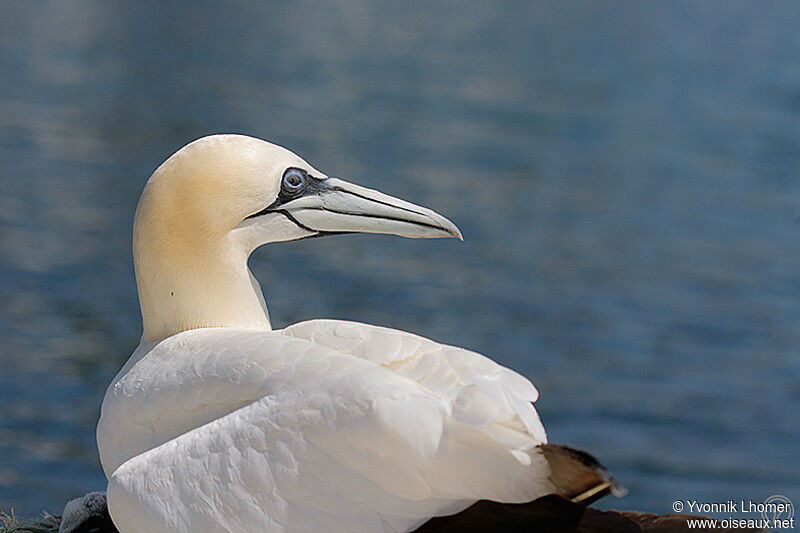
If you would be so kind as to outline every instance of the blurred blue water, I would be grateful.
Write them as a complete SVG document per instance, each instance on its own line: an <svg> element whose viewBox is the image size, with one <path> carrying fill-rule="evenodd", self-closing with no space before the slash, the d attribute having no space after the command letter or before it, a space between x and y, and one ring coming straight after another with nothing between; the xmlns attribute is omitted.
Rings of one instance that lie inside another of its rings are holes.
<svg viewBox="0 0 800 533"><path fill-rule="evenodd" d="M373 236L321 239L261 249L252 260L277 326L312 317L348 318L397 327L483 352L531 377L542 392L538 407L552 441L588 448L631 489L626 500L606 504L667 513L674 499L762 499L777 492L800 501L800 224L795 220L800 204L800 6L795 3L661 3L397 2L206 3L19 2L4 2L0 19L0 509L14 508L22 516L59 511L67 499L104 485L94 442L94 429L104 388L138 342L140 324L130 253L131 220L141 187L155 166L187 141L211 132L242 132L288 145L321 169L433 208L459 223L467 242L419 241Z"/></svg>

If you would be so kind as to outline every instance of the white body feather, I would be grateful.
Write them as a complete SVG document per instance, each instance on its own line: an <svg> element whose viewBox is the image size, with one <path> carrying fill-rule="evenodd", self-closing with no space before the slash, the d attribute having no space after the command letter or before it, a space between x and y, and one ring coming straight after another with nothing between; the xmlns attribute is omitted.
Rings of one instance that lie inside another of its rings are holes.
<svg viewBox="0 0 800 533"><path fill-rule="evenodd" d="M272 332L226 328L208 328L179 333L156 344L143 344L108 389L97 433L103 466L109 478L109 507L120 531L185 532L238 531L409 531L433 516L455 512L480 499L522 503L552 491L549 468L534 446L547 440L532 403L538 395L530 381L479 354L394 330L344 321L315 320Z"/></svg>

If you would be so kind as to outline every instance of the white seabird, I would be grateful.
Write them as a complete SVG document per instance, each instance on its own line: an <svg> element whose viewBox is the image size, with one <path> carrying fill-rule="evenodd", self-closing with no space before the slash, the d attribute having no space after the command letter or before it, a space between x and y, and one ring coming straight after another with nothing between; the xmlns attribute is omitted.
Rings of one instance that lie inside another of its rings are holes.
<svg viewBox="0 0 800 533"><path fill-rule="evenodd" d="M431 210L325 175L290 151L261 140L239 135L215 135L192 142L167 159L148 180L135 214L133 252L143 323L142 342L107 389L96 434L101 461L108 480L108 509L120 532L411 531L432 517L455 513L482 499L504 502L527 502L545 494L569 492L567 476L547 460L545 431L533 406L538 392L526 378L473 351L441 344L401 331L340 320L313 320L272 331L264 298L246 263L252 251L263 244L338 233L369 232L420 238L462 237L455 224Z"/></svg>

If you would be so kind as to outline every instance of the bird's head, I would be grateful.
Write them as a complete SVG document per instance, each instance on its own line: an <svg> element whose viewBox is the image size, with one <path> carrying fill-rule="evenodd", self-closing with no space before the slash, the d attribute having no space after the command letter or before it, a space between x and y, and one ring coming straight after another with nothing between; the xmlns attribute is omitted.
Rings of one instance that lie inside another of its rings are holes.
<svg viewBox="0 0 800 533"><path fill-rule="evenodd" d="M158 204L157 215L163 217L164 230L173 235L173 245L182 236L187 242L209 239L233 238L242 242L249 250L270 242L287 241L322 235L360 232L393 234L411 238L461 237L460 231L451 221L431 210L337 178L327 176L287 149L262 140L241 135L212 135L188 144L165 161L152 176L143 194L140 205L146 201Z"/></svg>
<svg viewBox="0 0 800 533"><path fill-rule="evenodd" d="M235 293L230 280L246 269L246 257L261 244L343 233L384 233L416 238L461 237L461 233L451 221L429 209L323 174L291 151L262 140L241 135L212 135L188 144L165 161L150 178L139 202L134 225L134 256L146 337L148 333L148 315L161 317L154 322L170 322L169 317L178 314L182 316L197 315L197 306L220 307L221 303L208 296L213 291ZM220 318L182 320L180 325L162 327L172 335L176 327L186 329L208 325L236 325L238 321Z"/></svg>

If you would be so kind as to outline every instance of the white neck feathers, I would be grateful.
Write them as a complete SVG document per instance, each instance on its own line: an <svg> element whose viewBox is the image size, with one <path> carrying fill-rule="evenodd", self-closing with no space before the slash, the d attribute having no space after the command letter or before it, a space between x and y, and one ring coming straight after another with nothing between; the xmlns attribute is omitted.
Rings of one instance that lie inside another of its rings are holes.
<svg viewBox="0 0 800 533"><path fill-rule="evenodd" d="M134 224L133 239L134 262L143 323L143 338L147 341L156 341L186 330L205 327L236 327L270 330L270 324L266 307L260 288L246 266L251 250L235 239L231 231L242 218L241 212L231 210L216 192L225 186L212 178L219 173L219 165L234 164L225 154L202 162L179 153L160 166L148 181L137 208Z"/></svg>

